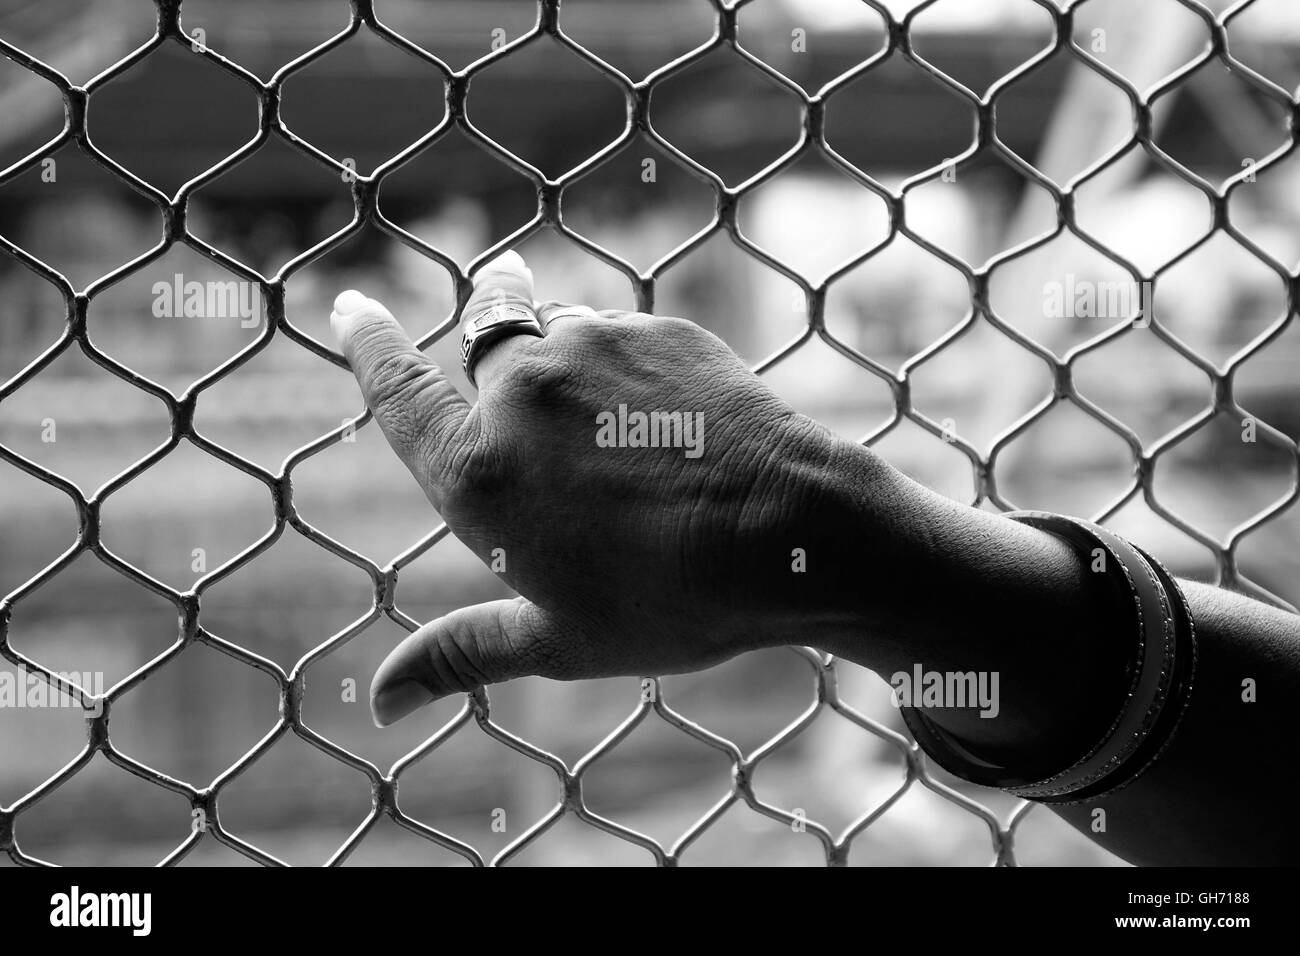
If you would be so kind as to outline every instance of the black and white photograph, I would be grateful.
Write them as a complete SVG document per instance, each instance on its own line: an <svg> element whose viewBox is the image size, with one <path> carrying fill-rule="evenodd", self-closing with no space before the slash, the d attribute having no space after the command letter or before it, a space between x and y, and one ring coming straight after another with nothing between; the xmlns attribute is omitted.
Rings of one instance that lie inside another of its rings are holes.
<svg viewBox="0 0 1300 956"><path fill-rule="evenodd" d="M877 868L858 887L898 882L896 905L924 916L926 880L995 913L1012 888L1050 880L1074 924L1234 935L1253 926L1250 873L1300 862L1300 445L1300 8L1294 0L0 0L0 860L6 896L40 885L36 909L11 907L5 923L166 938L167 902L113 889L199 886L232 899L294 892L295 877L235 878L228 868L343 868L310 881L312 897L347 894L364 868ZM1024 927L1050 914L1021 903Z"/></svg>

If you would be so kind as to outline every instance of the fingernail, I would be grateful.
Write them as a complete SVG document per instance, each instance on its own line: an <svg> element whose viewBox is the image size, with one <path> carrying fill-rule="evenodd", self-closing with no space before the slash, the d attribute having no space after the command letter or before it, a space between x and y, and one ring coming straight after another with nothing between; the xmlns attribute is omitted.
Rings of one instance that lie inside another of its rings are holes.
<svg viewBox="0 0 1300 956"><path fill-rule="evenodd" d="M340 348L341 347L354 318L371 304L371 300L363 294L356 290L346 290L337 296L334 302L334 309L330 316L330 324Z"/></svg>
<svg viewBox="0 0 1300 956"><path fill-rule="evenodd" d="M481 276L490 273L503 273L517 275L527 278L531 283L533 276L523 257L513 250L508 250L481 267L477 275Z"/></svg>
<svg viewBox="0 0 1300 956"><path fill-rule="evenodd" d="M508 250L483 266L484 270L521 272L528 267L523 258L515 250Z"/></svg>
<svg viewBox="0 0 1300 956"><path fill-rule="evenodd" d="M377 727L385 727L399 720L435 699L435 695L426 687L413 679L406 678L389 685L381 690L371 698L372 717Z"/></svg>

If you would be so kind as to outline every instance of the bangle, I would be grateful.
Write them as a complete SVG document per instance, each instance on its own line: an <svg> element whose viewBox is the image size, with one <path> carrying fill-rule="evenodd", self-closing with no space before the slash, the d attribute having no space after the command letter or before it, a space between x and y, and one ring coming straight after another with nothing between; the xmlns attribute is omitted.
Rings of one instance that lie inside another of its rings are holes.
<svg viewBox="0 0 1300 956"><path fill-rule="evenodd" d="M900 707L903 718L921 748L944 769L969 782L1007 790L1023 798L1050 803L1079 803L1120 789L1139 777L1169 746L1190 698L1197 654L1193 621L1185 598L1175 580L1158 561L1111 531L1079 519L1040 512L1014 512L1005 516L1052 534L1078 550L1090 567L1098 560L1134 615L1126 634L1125 695L1120 709L1100 739L1086 753L1064 765L1056 760L1048 768L1004 767L980 757L914 707Z"/></svg>
<svg viewBox="0 0 1300 956"><path fill-rule="evenodd" d="M1134 750L1123 766L1093 788L1080 790L1069 795L1069 799L1049 800L1045 802L1077 803L1095 799L1128 786L1150 767L1165 751L1172 741L1189 703L1198 655L1194 624L1185 596L1177 582L1161 563L1144 550L1134 545L1135 549L1153 570L1171 600L1175 641L1173 660L1169 664L1171 675L1164 704L1144 739Z"/></svg>

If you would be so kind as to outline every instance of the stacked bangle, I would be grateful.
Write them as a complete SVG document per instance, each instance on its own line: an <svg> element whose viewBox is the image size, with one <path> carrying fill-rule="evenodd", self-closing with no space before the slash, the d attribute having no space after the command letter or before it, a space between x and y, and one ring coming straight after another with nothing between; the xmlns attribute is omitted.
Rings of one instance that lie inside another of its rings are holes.
<svg viewBox="0 0 1300 956"><path fill-rule="evenodd" d="M969 782L1005 789L1023 798L1050 803L1077 803L1095 799L1130 784L1158 759L1172 739L1190 698L1197 653L1193 621L1185 598L1175 579L1151 556L1114 533L1081 519L1039 512L1014 512L1005 516L1052 534L1082 553L1088 565L1095 567L1094 556L1102 557L1105 572L1127 598L1124 603L1133 610L1125 677L1127 689L1120 709L1099 741L1081 756L1051 772L999 766L978 756L914 707L901 707L902 715L918 744L938 765Z"/></svg>

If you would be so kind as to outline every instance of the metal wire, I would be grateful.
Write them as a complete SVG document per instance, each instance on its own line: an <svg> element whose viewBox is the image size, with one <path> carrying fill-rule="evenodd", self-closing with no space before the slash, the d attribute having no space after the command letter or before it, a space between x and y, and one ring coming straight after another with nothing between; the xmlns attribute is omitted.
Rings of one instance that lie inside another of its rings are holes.
<svg viewBox="0 0 1300 956"><path fill-rule="evenodd" d="M894 417L865 439L871 444L908 419L966 455L974 477L977 501L1012 510L995 483L998 453L1061 402L1070 402L1126 442L1132 456L1132 482L1094 518L1104 521L1139 494L1155 513L1215 554L1219 583L1272 597L1238 573L1235 551L1242 540L1300 498L1300 449L1278 430L1259 420L1259 436L1288 453L1298 468L1288 495L1237 527L1221 542L1165 508L1155 496L1151 480L1159 457L1219 413L1246 414L1233 397L1234 375L1243 363L1282 334L1294 317L1300 279L1231 224L1227 200L1251 169L1215 188L1153 143L1151 103L1214 58L1286 111L1289 141L1254 166L1258 173L1296 150L1297 98L1232 56L1227 26L1256 0L1242 0L1217 17L1195 0L1177 0L1202 21L1210 39L1202 53L1144 93L1072 40L1075 14L1088 0L1064 4L1033 0L1054 22L1052 43L978 95L919 55L912 45L911 24L938 0L922 3L899 21L877 0L863 0L888 26L881 50L811 94L738 43L737 14L751 0L711 0L715 26L710 40L635 81L565 34L559 0L541 0L532 30L458 71L380 21L370 0L352 0L348 28L286 64L266 81L207 47L194 52L252 87L259 100L259 129L249 142L168 196L97 149L86 128L92 96L169 40L190 47L178 0L156 0L157 24L152 38L82 86L1 38L0 53L58 87L65 103L65 128L53 139L0 173L0 186L69 142L164 213L164 233L153 249L77 291L61 273L0 235L0 250L61 290L67 312L62 337L0 388L2 402L75 345L102 369L167 404L171 438L86 497L75 484L1 444L0 459L68 494L78 511L79 540L52 563L0 601L0 655L86 706L87 744L72 761L13 805L0 809L0 847L18 864L51 865L23 851L16 836L20 817L101 754L124 771L186 798L207 820L159 862L172 866L187 856L206 835L260 864L284 863L221 826L222 790L289 732L365 776L371 785L372 809L327 862L342 864L383 817L477 865L505 864L567 815L642 848L660 865L675 865L701 835L735 803L787 824L801 823L820 843L828 865L845 865L854 839L919 783L987 824L994 864L1014 865L1014 833L1033 805L1021 802L1006 818L934 778L915 742L862 715L838 696L835 661L810 648L792 649L812 676L812 702L798 718L751 753L673 710L656 681L623 722L573 766L493 722L488 692L470 693L457 716L386 772L314 730L303 720L304 670L386 616L411 631L419 625L398 606L397 574L448 535L444 524L383 567L308 524L294 507L292 478L295 467L370 421L368 412L294 451L274 474L201 435L194 427L195 406L206 389L236 371L280 334L336 366L342 359L296 327L284 311L286 282L369 224L448 269L463 305L473 268L544 228L553 230L629 278L641 310L653 311L656 279L719 232L803 290L808 323L797 338L757 365L765 372L815 336L887 384L894 398ZM1277 275L1286 288L1287 313L1219 368L1148 317L1159 339L1200 369L1211 381L1213 405L1147 448L1130 428L1076 392L1074 362L1127 332L1121 325L1058 356L1002 319L989 303L992 272L1068 232L1122 267L1136 283L1153 282L1223 231ZM909 191L944 174L940 165L889 189L838 154L825 140L826 105L831 97L895 54L925 72L973 108L977 134L959 164L989 149L1054 198L1056 228L1001 253L978 269L911 230L903 214ZM162 256L179 242L261 289L269 320L257 340L191 385L180 397L94 347L87 333L87 308L97 295ZM103 501L165 457L183 440L264 483L274 501L274 524L260 539L184 591L174 590L110 551L100 537ZM115 749L108 728L115 703L197 642L271 676L280 688L279 720L253 748L203 788L164 774ZM444 79L446 113L439 125L365 176L287 129L279 114L283 83L364 29L437 68ZM84 551L174 605L180 618L173 645L97 697L9 645L11 611L25 597L52 580ZM465 113L470 80L486 67L548 36L618 84L627 105L623 134L566 174L553 180L476 128ZM200 620L203 592L264 553L288 528L369 574L374 590L370 611L305 655L290 670L206 630ZM354 214L350 223L267 277L187 231L187 214L193 193L257 151L274 136L335 173L351 175ZM654 88L719 48L726 48L801 102L801 136L783 155L739 185L731 186L658 134L648 109ZM382 180L457 128L533 184L538 199L535 217L462 270L454 260L387 219L376 202ZM550 811L488 861L476 848L403 812L397 798L398 777L472 721L494 740L553 770L563 797ZM640 135L648 139L714 190L712 222L644 272L566 226L560 204L566 189L629 146ZM962 273L970 289L970 308L959 326L893 371L836 338L823 322L827 292L832 284L901 235ZM816 285L748 239L736 223L741 199L814 150L887 204L891 230L879 244L845 262ZM593 811L583 802L584 773L651 715L728 757L733 784L702 817L668 846ZM1133 112L1131 136L1060 187L1003 144L994 121L999 98L1010 85L1062 50L1124 94ZM839 832L761 800L751 785L756 767L808 726L827 707L895 747L907 773L895 793ZM986 455L913 407L909 375L978 323L988 323L1047 364L1054 392L998 436ZM1207 197L1213 209L1213 230L1157 270L1147 274L1078 226L1074 201L1078 189L1136 149ZM455 329L454 313L417 343L422 347Z"/></svg>

